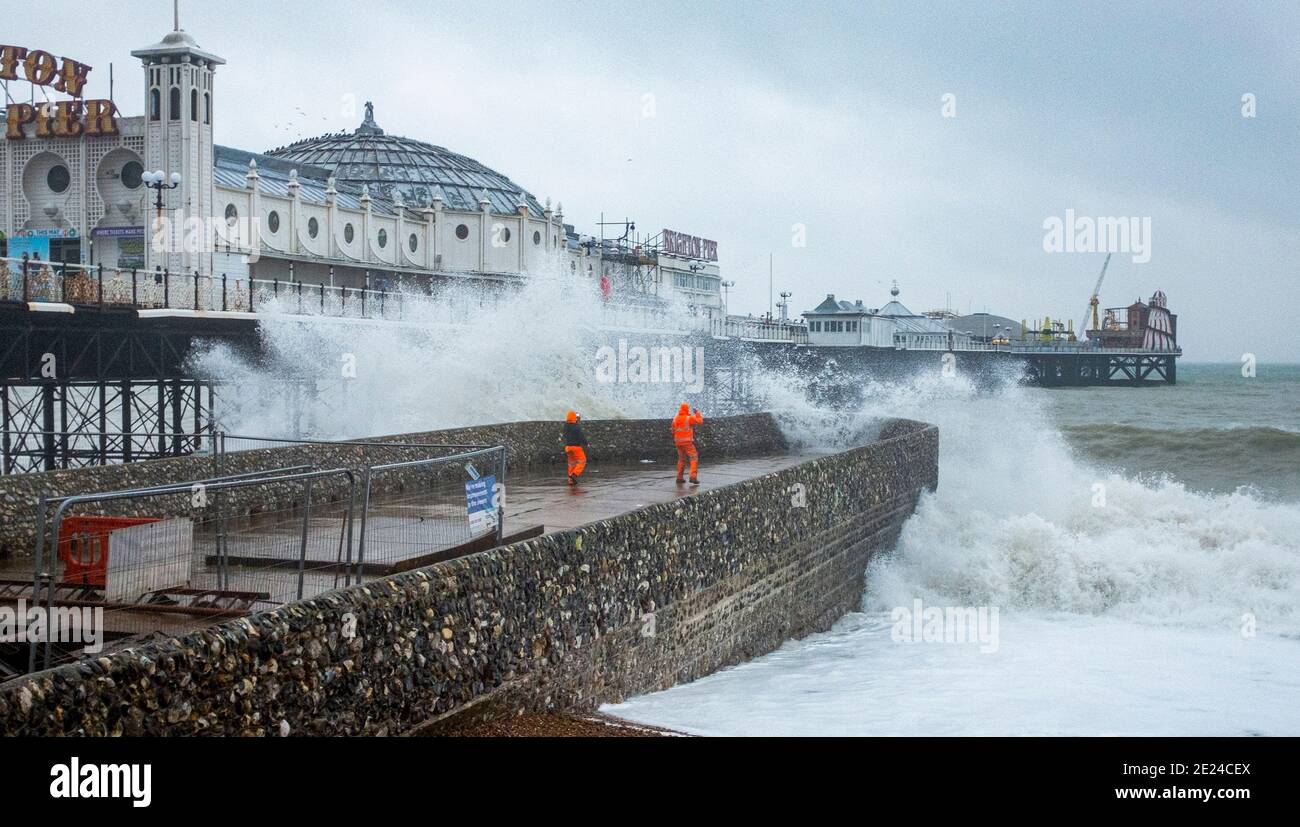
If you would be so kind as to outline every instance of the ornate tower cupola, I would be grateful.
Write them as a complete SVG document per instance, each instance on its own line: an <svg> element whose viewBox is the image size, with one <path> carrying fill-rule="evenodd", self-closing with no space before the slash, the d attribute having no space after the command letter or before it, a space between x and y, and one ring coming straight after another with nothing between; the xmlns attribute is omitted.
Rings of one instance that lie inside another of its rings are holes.
<svg viewBox="0 0 1300 827"><path fill-rule="evenodd" d="M176 172L183 176L179 188L163 191L164 213L169 225L166 251L157 251L152 236L146 242L146 266L167 268L172 271L212 273L213 252L205 230L188 239L184 231L207 227L214 210L213 156L214 72L225 60L200 48L193 37L180 28L178 11L173 30L157 43L130 53L143 61L145 86L145 165L148 170L162 170L167 177Z"/></svg>

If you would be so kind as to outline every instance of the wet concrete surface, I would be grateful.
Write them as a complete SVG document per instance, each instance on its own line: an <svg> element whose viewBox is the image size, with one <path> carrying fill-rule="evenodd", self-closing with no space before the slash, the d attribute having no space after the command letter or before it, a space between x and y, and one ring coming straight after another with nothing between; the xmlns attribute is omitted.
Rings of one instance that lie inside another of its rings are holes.
<svg viewBox="0 0 1300 827"><path fill-rule="evenodd" d="M564 530L611 517L652 504L665 502L781 470L807 460L809 455L784 454L772 456L722 461L710 464L705 457L699 467L699 486L675 484L675 464L648 463L633 465L613 465L589 464L578 485L569 487L562 467L546 474L531 474L508 477L506 488L506 525L541 524L549 531Z"/></svg>
<svg viewBox="0 0 1300 827"><path fill-rule="evenodd" d="M712 462L702 456L698 485L675 483L675 463L604 464L594 457L576 486L568 486L564 467L508 475L505 488L505 530L511 532L539 524L548 532L564 530L616 516L652 504L666 502L784 469L811 458L806 454L783 454ZM195 528L187 586L195 588L220 588L261 593L265 597L246 607L253 612L299 598L299 581L305 599L348 584L341 567L298 572L301 549L301 516L288 511L229 527L226 551L235 562L222 582L214 564L215 544L212 531ZM474 538L467 525L464 490L447 488L433 492L415 491L371 503L365 555L367 564L391 564L462 544ZM224 619L118 608L105 612L106 632L117 635L163 631L177 635ZM342 505L334 504L312 510L306 558L314 564L344 563L347 559ZM0 561L0 579L31 581L35 567L32 557ZM357 514L353 529L353 561L359 555L360 518Z"/></svg>

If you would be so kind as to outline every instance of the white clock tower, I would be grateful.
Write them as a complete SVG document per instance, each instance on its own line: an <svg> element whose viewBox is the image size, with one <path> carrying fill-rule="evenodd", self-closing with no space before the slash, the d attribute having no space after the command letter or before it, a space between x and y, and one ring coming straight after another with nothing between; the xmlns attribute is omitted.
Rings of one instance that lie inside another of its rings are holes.
<svg viewBox="0 0 1300 827"><path fill-rule="evenodd" d="M173 273L213 273L213 251L206 230L214 209L213 155L214 77L216 67L225 63L224 59L200 49L194 38L179 28L178 13L174 20L174 30L152 46L130 52L143 62L145 85L145 155L143 163L147 171L163 171L165 179L179 173L181 182L176 188L161 190L168 230L165 249L155 249L153 223L157 215L155 207L156 193L150 192L149 219L146 223L146 266L166 268ZM190 230L199 226L205 230L195 233Z"/></svg>

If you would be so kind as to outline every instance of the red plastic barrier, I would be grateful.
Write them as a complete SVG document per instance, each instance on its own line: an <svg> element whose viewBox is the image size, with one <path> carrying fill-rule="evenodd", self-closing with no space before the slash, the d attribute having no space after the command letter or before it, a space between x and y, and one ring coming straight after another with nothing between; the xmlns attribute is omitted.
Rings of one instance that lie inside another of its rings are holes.
<svg viewBox="0 0 1300 827"><path fill-rule="evenodd" d="M95 516L64 517L60 525L58 555L64 566L62 582L104 588L106 584L106 573L109 556L109 536L111 532L123 528L160 521L161 518L142 518Z"/></svg>

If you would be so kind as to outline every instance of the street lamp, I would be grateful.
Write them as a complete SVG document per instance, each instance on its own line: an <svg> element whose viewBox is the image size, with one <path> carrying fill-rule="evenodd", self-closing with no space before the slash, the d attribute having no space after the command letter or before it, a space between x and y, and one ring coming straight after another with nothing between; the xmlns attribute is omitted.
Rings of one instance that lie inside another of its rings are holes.
<svg viewBox="0 0 1300 827"><path fill-rule="evenodd" d="M160 223L162 219L163 201L162 194L164 189L174 189L180 186L183 179L180 173L173 172L169 177L161 170L146 172L141 175L142 182L156 192L155 204L156 210L156 217Z"/></svg>
<svg viewBox="0 0 1300 827"><path fill-rule="evenodd" d="M156 194L155 198L156 218L154 229L156 243L157 235L163 228L163 190L178 188L183 180L181 174L174 172L168 177L161 169L150 172L144 172L141 176L142 183L149 188L154 190Z"/></svg>
<svg viewBox="0 0 1300 827"><path fill-rule="evenodd" d="M719 283L723 290L724 296L724 315L729 315L728 289L735 286L735 280L723 280Z"/></svg>

